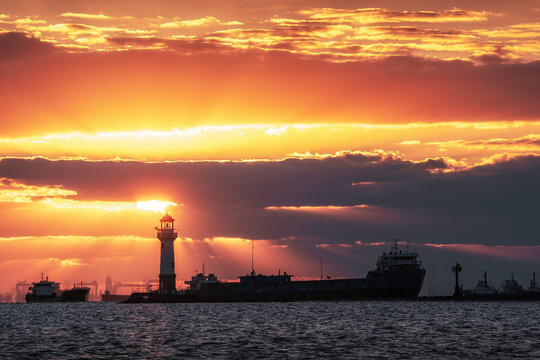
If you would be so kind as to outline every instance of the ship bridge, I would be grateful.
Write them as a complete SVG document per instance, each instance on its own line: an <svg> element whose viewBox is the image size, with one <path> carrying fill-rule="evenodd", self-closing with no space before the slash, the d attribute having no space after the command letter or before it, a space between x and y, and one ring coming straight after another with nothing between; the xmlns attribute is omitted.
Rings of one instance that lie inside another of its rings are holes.
<svg viewBox="0 0 540 360"><path fill-rule="evenodd" d="M421 265L421 261L418 260L419 254L414 250L411 251L408 246L403 250L398 247L398 243L397 239L395 239L390 251L382 254L379 258L377 262L377 271L382 272L397 269L419 269Z"/></svg>

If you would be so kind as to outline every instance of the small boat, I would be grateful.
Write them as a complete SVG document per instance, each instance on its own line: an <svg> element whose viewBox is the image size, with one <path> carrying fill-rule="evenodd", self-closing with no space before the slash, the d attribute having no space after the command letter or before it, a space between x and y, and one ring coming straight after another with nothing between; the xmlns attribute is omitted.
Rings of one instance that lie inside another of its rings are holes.
<svg viewBox="0 0 540 360"><path fill-rule="evenodd" d="M129 297L129 295L111 294L109 290L106 290L105 292L101 294L101 301L104 302L119 302L127 300Z"/></svg>

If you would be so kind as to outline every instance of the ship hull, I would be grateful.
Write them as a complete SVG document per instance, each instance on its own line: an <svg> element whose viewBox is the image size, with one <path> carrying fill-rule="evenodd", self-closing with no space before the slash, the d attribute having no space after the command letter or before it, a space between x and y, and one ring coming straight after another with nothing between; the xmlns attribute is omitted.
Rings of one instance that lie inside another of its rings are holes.
<svg viewBox="0 0 540 360"><path fill-rule="evenodd" d="M334 291L330 292L326 291L309 292L273 293L254 293L223 295L201 294L185 293L187 294L170 294L170 295L155 293L134 293L123 303L166 303L170 302L197 303L238 302L283 302L306 301L354 300L372 299L381 298L391 299L404 298L416 298L417 288L403 288L403 289L380 292L374 291Z"/></svg>
<svg viewBox="0 0 540 360"><path fill-rule="evenodd" d="M64 291L60 296L52 295L54 296L37 296L33 294L27 294L25 298L27 303L38 302L84 302L88 300L89 288L78 288Z"/></svg>
<svg viewBox="0 0 540 360"><path fill-rule="evenodd" d="M104 302L119 302L127 300L129 297L129 295L125 295L111 294L102 293L101 296L101 301Z"/></svg>
<svg viewBox="0 0 540 360"><path fill-rule="evenodd" d="M61 297L63 302L84 302L88 300L89 290L88 288L83 288L79 289L73 289L65 291L64 292Z"/></svg>
<svg viewBox="0 0 540 360"><path fill-rule="evenodd" d="M370 272L366 278L305 281L294 281L278 284L258 283L255 275L252 283L245 286L239 283L228 283L216 284L200 291L189 291L179 294L161 294L156 292L146 293L133 293L124 303L131 303L183 302L187 303L202 302L269 302L292 301L343 300L355 300L379 298L416 298L420 291L426 271L422 269L411 269L409 270L380 273Z"/></svg>
<svg viewBox="0 0 540 360"><path fill-rule="evenodd" d="M540 292L535 292L524 291L520 293L509 294L505 293L483 294L479 294L465 293L461 299L468 300L498 300L496 301L503 300L540 300Z"/></svg>

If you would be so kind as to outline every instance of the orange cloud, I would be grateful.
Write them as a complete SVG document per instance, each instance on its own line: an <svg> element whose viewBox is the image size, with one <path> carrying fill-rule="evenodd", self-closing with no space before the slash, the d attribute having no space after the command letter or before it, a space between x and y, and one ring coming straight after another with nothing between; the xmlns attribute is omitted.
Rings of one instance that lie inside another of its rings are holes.
<svg viewBox="0 0 540 360"><path fill-rule="evenodd" d="M80 13L66 12L59 15L60 17L67 18L87 19L94 20L107 20L116 19L113 17L102 14L92 14Z"/></svg>
<svg viewBox="0 0 540 360"><path fill-rule="evenodd" d="M148 200L132 202L112 201L100 201L96 200L92 201L79 200L68 198L77 196L77 191L66 189L60 186L48 186L26 185L7 178L0 178L0 203L37 203L49 205L56 208L77 209L88 209L101 210L111 212L129 210L137 210L157 212L164 212L169 207L178 205L173 202L155 200Z"/></svg>
<svg viewBox="0 0 540 360"><path fill-rule="evenodd" d="M487 11L462 10L458 9L431 11L400 11L378 8L345 9L329 8L315 8L298 11L300 15L305 15L310 19L321 21L342 22L348 22L361 24L383 22L469 22L486 21L491 13Z"/></svg>
<svg viewBox="0 0 540 360"><path fill-rule="evenodd" d="M370 40L375 41L383 40L388 41L405 40L409 41L414 39L423 42L421 43L432 42L436 42L446 44L450 42L460 42L465 43L473 41L476 39L475 35L466 32L462 30L446 30L425 28L414 26L396 26L366 26L355 28L354 33L354 39Z"/></svg>
<svg viewBox="0 0 540 360"><path fill-rule="evenodd" d="M181 20L175 19L172 21L164 23L159 25L159 27L164 28L170 29L188 27L194 27L205 26L218 25L233 26L244 25L238 21L231 21L223 22L219 19L215 17L211 16L207 16L202 18L187 20Z"/></svg>
<svg viewBox="0 0 540 360"><path fill-rule="evenodd" d="M423 245L425 246L446 249L456 251L476 254L497 257L519 260L527 259L531 260L535 258L540 250L540 246L489 246L478 244L438 244L429 243Z"/></svg>
<svg viewBox="0 0 540 360"><path fill-rule="evenodd" d="M523 38L534 39L538 40L540 37L540 22L535 22L531 23L526 23L516 24L498 28L492 29L483 29L473 30L473 32L481 36L485 36L489 38L512 38L516 39Z"/></svg>
<svg viewBox="0 0 540 360"><path fill-rule="evenodd" d="M270 210L277 211L275 210L295 211L318 212L327 212L348 210L357 209L361 209L368 208L368 205L362 204L363 205L343 206L328 205L320 206L271 206L265 207L266 210Z"/></svg>
<svg viewBox="0 0 540 360"><path fill-rule="evenodd" d="M386 56L409 54L447 59L470 59L477 62L482 55L486 59L494 53L493 49L504 46L507 60L519 61L533 59L539 56L538 43L534 32L538 23L511 24L498 29L469 29L451 28L433 29L416 26L410 23L439 23L445 27L455 26L452 22L479 22L495 16L494 12L455 9L441 10L398 11L379 8L351 9L315 8L289 12L300 16L295 19L273 16L263 21L224 21L212 15L187 20L183 20L177 16L167 20L162 17L142 18L128 16L118 17L80 12L65 12L58 15L63 19L82 21L106 21L117 26L100 27L79 23L48 23L43 19L35 17L18 17L1 20L7 27L26 31L64 48L76 51L88 50L115 51L123 49L170 50L185 53L188 47L194 53L212 48L213 52L229 53L239 50L281 51L297 55L323 58L328 61L341 62L357 61ZM216 27L234 26L238 28L213 32L205 34L195 29L203 27ZM174 42L181 39L190 41L182 43ZM130 35L134 38L125 38L121 35ZM498 42L494 44L492 38L498 38ZM268 24L276 26L267 29Z"/></svg>
<svg viewBox="0 0 540 360"><path fill-rule="evenodd" d="M434 145L444 149L453 148L458 148L470 150L474 150L478 149L483 150L521 151L531 151L540 152L540 134L530 134L525 136L511 139L504 138L469 140L457 140L441 142L427 142L426 145Z"/></svg>
<svg viewBox="0 0 540 360"><path fill-rule="evenodd" d="M60 24L53 24L41 26L27 26L23 28L27 30L33 32L56 32L72 36L89 35L97 35L101 34L105 32L121 32L123 29L116 27L102 27L94 26L83 24L59 23Z"/></svg>
<svg viewBox="0 0 540 360"><path fill-rule="evenodd" d="M51 199L45 199L41 201L42 203L53 206L57 208L76 209L90 209L101 210L111 212L130 210L160 211L163 212L166 207L175 203L154 200L141 202L102 201L86 201L67 199L53 198ZM156 204L157 201L160 204Z"/></svg>
<svg viewBox="0 0 540 360"><path fill-rule="evenodd" d="M46 186L25 185L9 179L4 178L0 178L0 202L30 203L33 201L48 198L60 198L68 196L73 196L77 194L75 191L62 188L61 186L52 187Z"/></svg>

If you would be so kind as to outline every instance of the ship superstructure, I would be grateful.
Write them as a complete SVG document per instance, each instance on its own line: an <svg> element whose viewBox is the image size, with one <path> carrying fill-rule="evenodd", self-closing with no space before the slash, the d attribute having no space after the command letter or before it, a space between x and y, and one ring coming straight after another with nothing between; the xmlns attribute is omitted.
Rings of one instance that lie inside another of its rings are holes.
<svg viewBox="0 0 540 360"><path fill-rule="evenodd" d="M536 293L540 293L540 288L537 282L536 281L536 275L534 271L533 273L533 277L530 283L529 287L527 291L529 292Z"/></svg>
<svg viewBox="0 0 540 360"><path fill-rule="evenodd" d="M488 283L487 276L487 271L484 271L484 274L483 279L479 280L475 288L474 289L467 292L468 293L475 295L486 295L497 294L497 289L493 286Z"/></svg>
<svg viewBox="0 0 540 360"><path fill-rule="evenodd" d="M420 269L421 263L418 259L419 255L415 250L410 250L408 245L405 250L399 249L398 244L398 240L396 239L389 252L384 252L382 256L380 256L377 262L377 267L376 271L382 273L389 271L397 270L402 269Z"/></svg>
<svg viewBox="0 0 540 360"><path fill-rule="evenodd" d="M41 274L41 281L32 283L33 286L28 288L29 292L27 296L27 302L29 297L34 298L38 299L38 298L42 299L53 298L58 298L62 295L63 291L60 290L60 284L57 282L49 281L47 276L44 280L44 276L45 275Z"/></svg>
<svg viewBox="0 0 540 360"><path fill-rule="evenodd" d="M510 279L504 280L500 287L500 292L503 294L510 294L508 295L516 294L520 294L524 292L522 286L518 284L516 280L514 278L514 274L512 273Z"/></svg>
<svg viewBox="0 0 540 360"><path fill-rule="evenodd" d="M196 275L191 277L191 281L187 281L183 282L188 285L189 285L189 290L194 291L201 291L203 286L210 286L214 284L219 284L218 277L211 273L207 275L203 273L197 273Z"/></svg>

